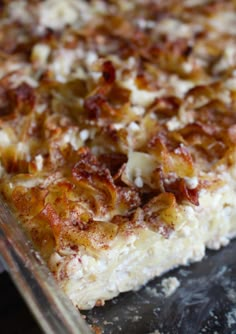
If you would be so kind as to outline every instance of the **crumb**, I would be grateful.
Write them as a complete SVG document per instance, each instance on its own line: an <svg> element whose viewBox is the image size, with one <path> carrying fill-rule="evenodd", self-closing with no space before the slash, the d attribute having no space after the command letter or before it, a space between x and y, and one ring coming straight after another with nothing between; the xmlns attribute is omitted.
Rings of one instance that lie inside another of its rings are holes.
<svg viewBox="0 0 236 334"><path fill-rule="evenodd" d="M180 281L175 277L168 277L170 278L163 279L161 283L162 287L162 290L166 297L167 297L173 294L180 285Z"/></svg>

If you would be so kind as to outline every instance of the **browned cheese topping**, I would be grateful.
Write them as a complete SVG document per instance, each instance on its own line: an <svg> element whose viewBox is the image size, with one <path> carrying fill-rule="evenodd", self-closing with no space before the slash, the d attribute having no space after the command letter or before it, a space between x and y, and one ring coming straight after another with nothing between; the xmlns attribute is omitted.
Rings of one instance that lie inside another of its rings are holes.
<svg viewBox="0 0 236 334"><path fill-rule="evenodd" d="M53 251L69 247L76 251L82 246L91 249L106 249L118 233L129 234L136 229L150 228L166 238L174 231L180 205L186 204L194 206L199 206L199 192L205 188L213 191L224 182L216 177L217 171L227 170L235 162L236 124L236 1L189 1L94 0L88 1L33 0L29 1L0 1L0 156L1 192L14 209L35 244L47 259Z"/></svg>

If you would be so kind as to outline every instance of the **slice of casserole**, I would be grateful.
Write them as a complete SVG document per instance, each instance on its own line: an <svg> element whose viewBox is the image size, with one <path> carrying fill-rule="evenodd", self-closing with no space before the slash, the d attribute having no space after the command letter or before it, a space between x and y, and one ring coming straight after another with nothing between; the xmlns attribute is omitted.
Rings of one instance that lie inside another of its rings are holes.
<svg viewBox="0 0 236 334"><path fill-rule="evenodd" d="M236 232L236 2L232 1L107 1L46 0L42 1L2 1L0 16L0 191L13 209L35 246L41 253L59 284L75 305L82 309L89 309L125 291L137 289L153 277L179 265L201 260L207 247L215 249L227 244Z"/></svg>

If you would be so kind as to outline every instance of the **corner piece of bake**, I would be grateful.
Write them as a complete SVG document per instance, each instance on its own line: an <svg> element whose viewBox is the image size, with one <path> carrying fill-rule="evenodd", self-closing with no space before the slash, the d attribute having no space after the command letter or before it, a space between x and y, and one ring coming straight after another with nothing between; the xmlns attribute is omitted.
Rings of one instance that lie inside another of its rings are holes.
<svg viewBox="0 0 236 334"><path fill-rule="evenodd" d="M218 249L236 235L236 1L167 1L48 0L44 1L1 1L0 25L0 191L13 209L27 233L48 264L58 283L75 305L82 309L89 309L125 291L137 289L151 279L177 266L201 260L207 248Z"/></svg>

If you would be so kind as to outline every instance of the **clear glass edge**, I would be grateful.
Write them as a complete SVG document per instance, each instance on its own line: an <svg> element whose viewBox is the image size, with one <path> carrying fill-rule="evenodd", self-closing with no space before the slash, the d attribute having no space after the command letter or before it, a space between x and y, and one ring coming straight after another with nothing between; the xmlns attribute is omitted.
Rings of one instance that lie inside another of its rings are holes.
<svg viewBox="0 0 236 334"><path fill-rule="evenodd" d="M2 198L0 196L0 251L4 264L18 289L33 313L43 331L49 334L92 334L91 330L82 317L80 313L73 305L57 285L50 272L40 255L33 247L31 243L27 238L21 228L16 218Z"/></svg>

